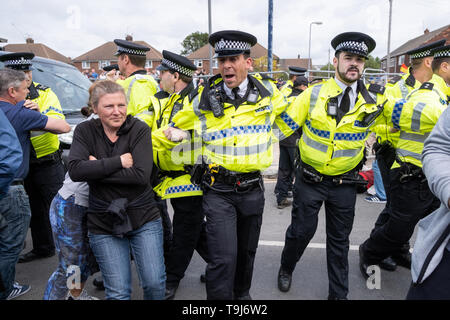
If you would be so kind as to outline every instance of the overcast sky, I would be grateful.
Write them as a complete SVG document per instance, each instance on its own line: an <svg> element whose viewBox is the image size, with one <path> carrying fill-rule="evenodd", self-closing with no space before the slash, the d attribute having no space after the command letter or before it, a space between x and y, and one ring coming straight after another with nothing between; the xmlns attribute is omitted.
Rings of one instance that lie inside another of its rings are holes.
<svg viewBox="0 0 450 320"><path fill-rule="evenodd" d="M56 1L52 0L2 0L0 12L0 37L8 39L8 43L24 43L24 39L30 36L38 43L43 43L64 55L75 58L92 49L116 38L124 38L126 34L131 34L135 40L144 40L160 51L164 49L179 53L182 49L181 42L189 34L196 31L208 32L208 0L134 0L130 1L118 0L102 1L84 0ZM273 52L281 58L308 57L308 47L310 23L314 21L322 21L323 25L312 25L311 57L314 64L327 64L331 39L337 34L348 31L357 31L367 33L376 40L377 46L372 55L380 57L386 56L389 13L389 0L342 0L338 1L322 0L273 0L274 5L273 18ZM411 39L421 35L426 28L432 31L450 23L450 6L448 0L393 0L393 11L391 41L391 51ZM268 0L212 0L212 32L227 29L236 29L254 34L262 46L268 47Z"/></svg>

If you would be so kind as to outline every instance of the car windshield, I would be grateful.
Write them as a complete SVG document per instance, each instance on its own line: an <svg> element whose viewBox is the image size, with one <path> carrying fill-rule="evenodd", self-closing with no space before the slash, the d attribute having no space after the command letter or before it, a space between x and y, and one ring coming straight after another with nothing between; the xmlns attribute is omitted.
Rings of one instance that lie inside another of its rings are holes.
<svg viewBox="0 0 450 320"><path fill-rule="evenodd" d="M34 61L33 64L33 81L42 84L51 88L55 93L57 95L63 110L66 113L75 112L79 112L82 107L86 106L89 98L88 90L92 83L75 68L43 62Z"/></svg>
<svg viewBox="0 0 450 320"><path fill-rule="evenodd" d="M88 90L92 83L75 68L68 65L50 63L45 61L39 61L33 60L33 81L51 88L58 98L65 114L75 113L79 113L81 108L87 105L89 95ZM3 63L0 61L0 69L3 68Z"/></svg>

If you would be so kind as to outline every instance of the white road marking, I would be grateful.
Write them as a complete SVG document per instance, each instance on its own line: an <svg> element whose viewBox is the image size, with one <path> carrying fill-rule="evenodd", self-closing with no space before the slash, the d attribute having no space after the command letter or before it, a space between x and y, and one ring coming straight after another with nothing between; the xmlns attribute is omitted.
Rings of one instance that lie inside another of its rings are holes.
<svg viewBox="0 0 450 320"><path fill-rule="evenodd" d="M272 241L260 240L259 243L259 245L265 246L269 246L284 247L284 242L282 241ZM326 244L322 243L309 243L307 247L309 248L324 249L326 248ZM357 245L350 245L350 250L357 251L359 250L359 246Z"/></svg>

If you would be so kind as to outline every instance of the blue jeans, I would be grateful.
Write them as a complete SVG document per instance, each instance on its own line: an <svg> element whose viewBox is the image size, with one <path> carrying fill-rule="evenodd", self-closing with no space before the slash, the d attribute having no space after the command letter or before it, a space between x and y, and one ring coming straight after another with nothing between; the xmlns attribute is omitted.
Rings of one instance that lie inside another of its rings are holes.
<svg viewBox="0 0 450 320"><path fill-rule="evenodd" d="M386 200L386 195L382 178L380 170L378 166L377 160L374 160L372 164L372 168L374 175L374 186L376 194L381 200Z"/></svg>
<svg viewBox="0 0 450 320"><path fill-rule="evenodd" d="M123 238L116 237L111 235L89 233L89 241L102 273L105 289L106 299L129 300L131 297L131 272L130 247L132 252L137 269L141 288L143 288L145 300L163 300L165 295L165 284L166 278L163 251L163 232L161 219L159 218L145 224L140 228L130 232Z"/></svg>
<svg viewBox="0 0 450 320"><path fill-rule="evenodd" d="M31 212L28 197L22 185L15 185L10 187L8 195L0 201L0 214L7 220L7 225L4 229L0 230L0 275L6 290L0 293L0 300L6 299L12 289L15 278L15 269L18 258L23 248L23 244L26 238L31 216Z"/></svg>

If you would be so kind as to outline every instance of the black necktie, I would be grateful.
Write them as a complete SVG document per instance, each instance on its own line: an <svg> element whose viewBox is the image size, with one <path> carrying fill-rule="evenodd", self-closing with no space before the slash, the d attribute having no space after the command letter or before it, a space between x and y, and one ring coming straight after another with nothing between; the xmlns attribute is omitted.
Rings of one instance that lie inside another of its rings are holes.
<svg viewBox="0 0 450 320"><path fill-rule="evenodd" d="M240 90L240 88L238 87L236 87L232 89L232 91L234 95L234 99L236 100L241 98L239 94L238 94Z"/></svg>
<svg viewBox="0 0 450 320"><path fill-rule="evenodd" d="M344 113L347 113L349 111L350 105L350 99L349 94L351 90L351 87L347 87L345 91L341 101L340 108Z"/></svg>

